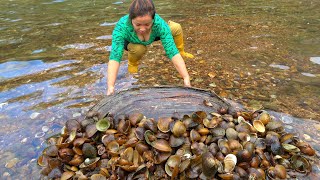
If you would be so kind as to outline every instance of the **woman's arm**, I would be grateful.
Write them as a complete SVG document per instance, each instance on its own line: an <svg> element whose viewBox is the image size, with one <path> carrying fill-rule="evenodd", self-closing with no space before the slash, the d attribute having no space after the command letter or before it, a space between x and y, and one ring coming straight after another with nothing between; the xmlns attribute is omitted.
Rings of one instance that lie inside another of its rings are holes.
<svg viewBox="0 0 320 180"><path fill-rule="evenodd" d="M176 54L176 55L172 57L172 61L176 69L177 70L184 80L184 86L189 87L191 87L190 80L190 78L184 61L181 55L180 54Z"/></svg>
<svg viewBox="0 0 320 180"><path fill-rule="evenodd" d="M109 95L113 94L115 90L114 89L115 83L117 76L120 65L121 64L117 61L113 60L109 60L108 66L107 81L107 95Z"/></svg>

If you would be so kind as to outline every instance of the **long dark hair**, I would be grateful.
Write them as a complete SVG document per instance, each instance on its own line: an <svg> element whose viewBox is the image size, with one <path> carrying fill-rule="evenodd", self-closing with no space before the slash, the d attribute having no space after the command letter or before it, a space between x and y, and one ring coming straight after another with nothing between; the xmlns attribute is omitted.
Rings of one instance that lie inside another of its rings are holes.
<svg viewBox="0 0 320 180"><path fill-rule="evenodd" d="M152 0L133 0L129 8L129 17L131 20L139 16L141 16L150 15L153 19L156 13L154 4Z"/></svg>

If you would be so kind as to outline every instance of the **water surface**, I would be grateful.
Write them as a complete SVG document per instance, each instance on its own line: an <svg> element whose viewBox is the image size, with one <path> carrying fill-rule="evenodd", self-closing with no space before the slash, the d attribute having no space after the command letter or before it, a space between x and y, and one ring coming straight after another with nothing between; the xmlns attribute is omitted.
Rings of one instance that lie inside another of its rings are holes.
<svg viewBox="0 0 320 180"><path fill-rule="evenodd" d="M127 0L120 1L48 0L33 1L29 0L16 0L8 1L0 0L0 142L0 178L24 179L26 178L39 179L39 169L36 165L36 159L45 146L45 139L59 132L65 121L71 118L82 119L87 110L99 101L106 93L106 73L112 30L118 19L125 14L131 1ZM192 79L191 82L194 87L213 90L221 96L242 104L251 109L264 108L292 115L304 119L320 120L320 65L319 61L320 53L319 10L320 2L315 0L258 1L196 1L186 0L167 1L155 1L158 13L167 20L171 19L183 25L186 50L196 55L195 59L185 59ZM138 77L131 77L126 74L127 62L125 53L121 66L116 87L117 91L129 88L135 85L182 85L182 81L171 63L164 55L161 45L158 41L148 48L148 53L142 60Z"/></svg>

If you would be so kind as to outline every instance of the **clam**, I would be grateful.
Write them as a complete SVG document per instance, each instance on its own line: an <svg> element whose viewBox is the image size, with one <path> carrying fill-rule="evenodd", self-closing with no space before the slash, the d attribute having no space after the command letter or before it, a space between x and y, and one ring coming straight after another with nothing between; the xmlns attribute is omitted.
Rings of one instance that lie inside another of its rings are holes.
<svg viewBox="0 0 320 180"><path fill-rule="evenodd" d="M74 151L72 149L68 148L61 148L63 149L59 149L58 153L59 157L62 161L62 162L67 163L72 160L72 159L74 155Z"/></svg>
<svg viewBox="0 0 320 180"><path fill-rule="evenodd" d="M73 142L73 146L77 146L76 147L83 145L85 142L89 142L89 139L85 138L76 138Z"/></svg>
<svg viewBox="0 0 320 180"><path fill-rule="evenodd" d="M145 116L141 113L138 112L134 113L133 113L128 116L128 118L130 122L133 126L137 126L135 125L138 124L144 117Z"/></svg>
<svg viewBox="0 0 320 180"><path fill-rule="evenodd" d="M238 135L238 137L240 140L245 142L250 141L250 135L248 133L244 132L239 132Z"/></svg>
<svg viewBox="0 0 320 180"><path fill-rule="evenodd" d="M153 141L151 144L152 147L162 152L171 152L172 150L172 148L171 148L169 143L166 140L160 139Z"/></svg>
<svg viewBox="0 0 320 180"><path fill-rule="evenodd" d="M141 156L143 153L144 152L149 150L149 146L142 141L139 141L135 146L135 148L138 152Z"/></svg>
<svg viewBox="0 0 320 180"><path fill-rule="evenodd" d="M75 174L75 172L70 171L66 171L62 173L64 174L61 175L61 179L64 180L66 180L72 178Z"/></svg>
<svg viewBox="0 0 320 180"><path fill-rule="evenodd" d="M301 152L307 155L311 156L315 155L315 151L308 143L301 141L296 144L296 145L300 150Z"/></svg>
<svg viewBox="0 0 320 180"><path fill-rule="evenodd" d="M203 111L197 111L193 113L192 113L191 117L194 122L201 124L206 117L207 119L207 113Z"/></svg>
<svg viewBox="0 0 320 180"><path fill-rule="evenodd" d="M97 151L96 147L88 143L84 143L86 144L83 144L82 151L84 155L84 157L89 158L93 158L97 157Z"/></svg>
<svg viewBox="0 0 320 180"><path fill-rule="evenodd" d="M312 167L311 166L307 159L306 159L303 157L299 155L293 155L291 158L291 164L293 169L301 173L308 173L310 172Z"/></svg>
<svg viewBox="0 0 320 180"><path fill-rule="evenodd" d="M173 122L173 119L169 117L162 117L160 118L159 119L157 125L158 129L162 132L166 133L170 131L170 123Z"/></svg>
<svg viewBox="0 0 320 180"><path fill-rule="evenodd" d="M217 137L221 137L225 136L226 132L226 130L222 128L218 127L210 130L213 136Z"/></svg>
<svg viewBox="0 0 320 180"><path fill-rule="evenodd" d="M186 128L183 122L179 120L175 122L172 128L172 130L171 130L174 136L179 137L183 135L185 132L186 134Z"/></svg>
<svg viewBox="0 0 320 180"><path fill-rule="evenodd" d="M107 180L107 179L104 175L100 174L95 174L91 175L90 179L93 180Z"/></svg>
<svg viewBox="0 0 320 180"><path fill-rule="evenodd" d="M134 151L132 147L130 147L126 148L123 152L123 153L120 154L120 158L125 160L129 162L133 162L133 157Z"/></svg>
<svg viewBox="0 0 320 180"><path fill-rule="evenodd" d="M43 150L43 154L51 157L56 157L58 154L58 147L56 145L52 145L50 146L49 146Z"/></svg>
<svg viewBox="0 0 320 180"><path fill-rule="evenodd" d="M259 116L259 120L265 125L267 125L271 120L271 118L269 114L267 113L269 112L263 111Z"/></svg>
<svg viewBox="0 0 320 180"><path fill-rule="evenodd" d="M88 125L87 125L85 130L86 134L87 137L90 138L94 135L95 135L98 130L97 129L95 124L90 124Z"/></svg>
<svg viewBox="0 0 320 180"><path fill-rule="evenodd" d="M238 140L231 139L233 140L228 140L228 144L231 151L238 151L243 149L243 147Z"/></svg>
<svg viewBox="0 0 320 180"><path fill-rule="evenodd" d="M191 117L187 116L189 115L184 115L183 120L182 118L184 125L185 123L186 128L189 129L196 128L194 127L198 126L198 123L194 122Z"/></svg>
<svg viewBox="0 0 320 180"><path fill-rule="evenodd" d="M171 152L166 152L168 153L164 152L160 152L162 153L157 153L157 154L154 159L155 160L155 164L160 164L164 162L171 156Z"/></svg>
<svg viewBox="0 0 320 180"><path fill-rule="evenodd" d="M283 153L283 148L280 143L281 142L277 141L271 144L271 152L275 155L282 155Z"/></svg>
<svg viewBox="0 0 320 180"><path fill-rule="evenodd" d="M147 130L150 130L155 133L156 133L158 129L157 128L157 122L152 118L148 118L150 119L146 119L143 123L143 127Z"/></svg>
<svg viewBox="0 0 320 180"><path fill-rule="evenodd" d="M147 143L147 144L151 145L152 143L153 142L157 139L153 132L151 130L147 130L146 132L145 130L144 137L144 138Z"/></svg>
<svg viewBox="0 0 320 180"><path fill-rule="evenodd" d="M251 160L250 162L250 166L253 168L258 168L260 166L261 160L258 156L254 156Z"/></svg>
<svg viewBox="0 0 320 180"><path fill-rule="evenodd" d="M139 140L144 140L144 135L146 130L142 127L138 127L136 128L135 128L134 132L136 136Z"/></svg>
<svg viewBox="0 0 320 180"><path fill-rule="evenodd" d="M201 127L197 129L197 132L202 136L208 135L210 133L209 129L204 127Z"/></svg>
<svg viewBox="0 0 320 180"><path fill-rule="evenodd" d="M288 152L292 153L296 153L300 152L300 149L297 147L291 144L282 143L282 145L283 149L287 151Z"/></svg>
<svg viewBox="0 0 320 180"><path fill-rule="evenodd" d="M284 166L280 165L276 165L275 167L269 167L267 171L267 174L270 179L285 179L287 178L287 174L286 169Z"/></svg>
<svg viewBox="0 0 320 180"><path fill-rule="evenodd" d="M95 168L97 163L100 159L100 157L95 157L97 158L86 158L85 161L78 167L81 168L93 169Z"/></svg>
<svg viewBox="0 0 320 180"><path fill-rule="evenodd" d="M257 138L254 144L257 149L266 149L266 143L264 138Z"/></svg>
<svg viewBox="0 0 320 180"><path fill-rule="evenodd" d="M174 147L178 147L182 145L183 143L184 145L185 139L184 137L176 137L173 135L171 135L169 141L170 146L176 148Z"/></svg>
<svg viewBox="0 0 320 180"><path fill-rule="evenodd" d="M83 164L84 160L83 156L81 156L77 154L76 154L71 161L70 160L68 164L72 165L73 166L79 166L82 162Z"/></svg>
<svg viewBox="0 0 320 180"><path fill-rule="evenodd" d="M116 141L112 141L107 144L107 148L109 152L110 154L111 152L111 156L113 154L117 154L119 150L120 147L118 142Z"/></svg>
<svg viewBox="0 0 320 180"><path fill-rule="evenodd" d="M201 135L198 133L199 132L193 129L190 131L190 138L191 142L198 141L201 139Z"/></svg>
<svg viewBox="0 0 320 180"><path fill-rule="evenodd" d="M181 162L181 157L177 155L173 155L169 157L165 165L165 171L167 174L168 175L172 177L173 177L174 173L174 171L177 171L177 169L179 173L179 166Z"/></svg>
<svg viewBox="0 0 320 180"><path fill-rule="evenodd" d="M265 128L264 123L259 120L254 120L253 122L253 126L258 132L263 133L265 132Z"/></svg>
<svg viewBox="0 0 320 180"><path fill-rule="evenodd" d="M102 118L104 119L100 119L96 124L96 128L98 131L102 131L102 132L107 130L110 126L110 121L106 118Z"/></svg>
<svg viewBox="0 0 320 180"><path fill-rule="evenodd" d="M125 134L128 134L131 128L130 121L128 120L122 120L124 119L120 120L117 128L118 132Z"/></svg>
<svg viewBox="0 0 320 180"><path fill-rule="evenodd" d="M283 135L282 135L280 139L280 142L283 143L289 143L289 145L292 141L294 137L295 136L291 133L287 133Z"/></svg>
<svg viewBox="0 0 320 180"><path fill-rule="evenodd" d="M81 125L80 124L77 120L71 119L72 120L67 120L66 124L66 128L67 132L76 131L80 130L81 129Z"/></svg>
<svg viewBox="0 0 320 180"><path fill-rule="evenodd" d="M233 154L229 154L227 155L226 155L223 162L224 162L224 171L225 173L229 173L233 171L237 163L237 157Z"/></svg>
<svg viewBox="0 0 320 180"><path fill-rule="evenodd" d="M218 125L222 120L222 118L220 114L214 113L210 113L214 116L210 119L206 118L203 119L203 122L202 122L205 127L210 128L214 128L218 126Z"/></svg>
<svg viewBox="0 0 320 180"><path fill-rule="evenodd" d="M250 162L253 156L252 153L250 153L247 149L243 149L243 150L238 151L236 157L237 155L237 160L240 162Z"/></svg>
<svg viewBox="0 0 320 180"><path fill-rule="evenodd" d="M203 173L207 178L211 178L214 177L218 170L218 163L216 159L214 157L210 152L205 152L202 156L202 167Z"/></svg>
<svg viewBox="0 0 320 180"><path fill-rule="evenodd" d="M238 139L238 132L233 128L228 128L226 131L226 136L228 140L233 140Z"/></svg>
<svg viewBox="0 0 320 180"><path fill-rule="evenodd" d="M283 123L279 121L271 121L266 125L266 129L269 130L277 132L281 131L283 128Z"/></svg>

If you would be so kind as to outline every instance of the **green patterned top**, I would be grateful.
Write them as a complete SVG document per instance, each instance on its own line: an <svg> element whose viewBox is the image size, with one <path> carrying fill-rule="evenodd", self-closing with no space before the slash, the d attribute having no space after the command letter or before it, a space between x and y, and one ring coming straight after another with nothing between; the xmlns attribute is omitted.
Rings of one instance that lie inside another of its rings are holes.
<svg viewBox="0 0 320 180"><path fill-rule="evenodd" d="M160 37L163 46L167 56L170 60L174 56L179 53L179 52L174 42L173 36L172 36L170 28L166 22L157 14L155 14L154 20L149 40L147 41L141 41L138 37L133 27L128 15L123 16L118 22L115 27L112 34L112 47L109 59L114 60L120 62L122 58L124 47L125 40L131 43L135 44L139 44L148 45L155 41L156 37Z"/></svg>

